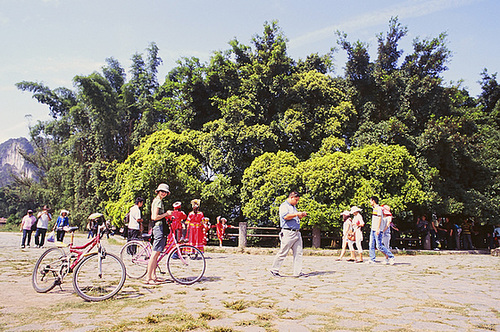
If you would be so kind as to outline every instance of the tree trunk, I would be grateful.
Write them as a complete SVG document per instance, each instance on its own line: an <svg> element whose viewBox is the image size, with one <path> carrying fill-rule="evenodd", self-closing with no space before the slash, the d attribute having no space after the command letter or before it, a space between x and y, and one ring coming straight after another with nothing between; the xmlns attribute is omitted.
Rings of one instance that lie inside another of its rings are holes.
<svg viewBox="0 0 500 332"><path fill-rule="evenodd" d="M321 232L319 227L315 225L312 230L312 247L315 248L320 248L321 244Z"/></svg>

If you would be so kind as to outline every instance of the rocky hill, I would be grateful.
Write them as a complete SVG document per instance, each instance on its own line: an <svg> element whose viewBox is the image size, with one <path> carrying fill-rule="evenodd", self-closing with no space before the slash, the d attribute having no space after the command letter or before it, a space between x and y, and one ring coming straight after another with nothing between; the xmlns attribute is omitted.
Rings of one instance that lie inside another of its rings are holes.
<svg viewBox="0 0 500 332"><path fill-rule="evenodd" d="M0 144L0 187L7 185L13 181L12 174L20 175L25 177L34 178L35 175L33 166L27 163L23 157L19 152L21 149L29 153L33 153L33 148L26 138L17 138L15 139L10 139L5 142Z"/></svg>

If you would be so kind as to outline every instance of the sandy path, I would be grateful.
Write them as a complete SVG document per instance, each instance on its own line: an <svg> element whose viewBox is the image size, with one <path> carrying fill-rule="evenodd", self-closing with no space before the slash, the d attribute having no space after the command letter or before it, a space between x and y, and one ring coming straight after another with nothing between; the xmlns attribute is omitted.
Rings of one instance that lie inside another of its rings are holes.
<svg viewBox="0 0 500 332"><path fill-rule="evenodd" d="M34 263L43 250L33 248L23 251L19 249L20 234L0 233L0 289L2 296L0 330L11 331L44 330L87 331L98 329L129 331L155 328L164 324L174 324L177 330L214 331L306 331L359 330L376 331L397 330L420 331L500 331L500 258L489 255L446 254L432 255L396 256L396 264L392 266L336 262L332 256L304 256L304 268L307 278L273 278L268 271L273 259L272 250L263 250L264 254L248 254L229 252L207 252L207 270L202 281L190 287L169 283L158 286L144 286L141 282L128 279L118 298L101 303L86 303L73 292L69 277L61 290L57 288L46 294L38 294L32 289L30 278ZM291 256L285 260L282 272L291 273ZM107 249L117 252L121 246L108 244ZM77 243L84 243L83 237L77 239Z"/></svg>

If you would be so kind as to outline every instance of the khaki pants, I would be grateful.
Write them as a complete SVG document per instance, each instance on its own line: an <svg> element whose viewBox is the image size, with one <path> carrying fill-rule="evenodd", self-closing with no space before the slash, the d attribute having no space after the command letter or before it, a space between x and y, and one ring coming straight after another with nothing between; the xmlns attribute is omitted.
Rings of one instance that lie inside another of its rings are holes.
<svg viewBox="0 0 500 332"><path fill-rule="evenodd" d="M290 249L292 250L293 254L293 275L296 276L300 275L302 268L302 262L303 246L302 239L300 231L294 231L290 230L282 229L279 236L281 241L280 248L278 252L275 257L271 270L279 273L279 270Z"/></svg>

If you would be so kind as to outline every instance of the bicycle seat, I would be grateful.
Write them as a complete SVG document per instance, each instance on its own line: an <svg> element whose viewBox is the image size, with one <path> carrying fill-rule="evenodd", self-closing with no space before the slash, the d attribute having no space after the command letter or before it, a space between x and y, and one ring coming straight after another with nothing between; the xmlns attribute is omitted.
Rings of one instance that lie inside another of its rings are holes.
<svg viewBox="0 0 500 332"><path fill-rule="evenodd" d="M145 240L149 240L152 236L152 234L144 233L143 235L142 233L142 238Z"/></svg>

